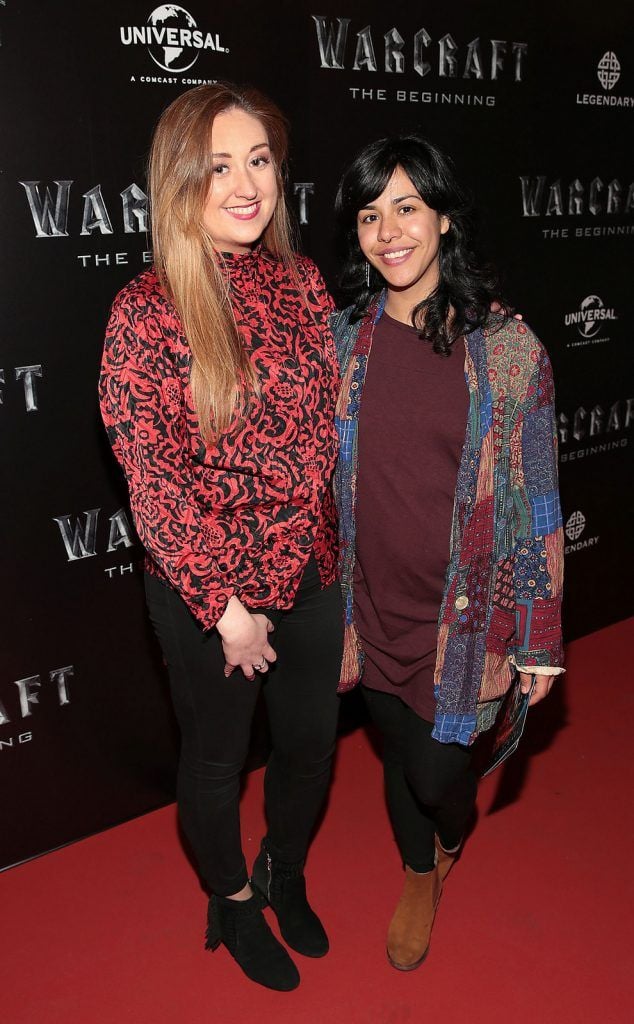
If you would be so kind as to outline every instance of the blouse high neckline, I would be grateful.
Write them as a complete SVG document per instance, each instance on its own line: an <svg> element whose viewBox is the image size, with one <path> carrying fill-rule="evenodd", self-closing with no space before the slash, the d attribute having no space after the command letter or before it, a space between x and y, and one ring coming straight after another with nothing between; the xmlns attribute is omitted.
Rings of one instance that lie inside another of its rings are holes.
<svg viewBox="0 0 634 1024"><path fill-rule="evenodd" d="M264 255L264 247L261 242L245 252L233 252L221 250L216 250L218 256L222 262L231 265L247 265L258 261Z"/></svg>

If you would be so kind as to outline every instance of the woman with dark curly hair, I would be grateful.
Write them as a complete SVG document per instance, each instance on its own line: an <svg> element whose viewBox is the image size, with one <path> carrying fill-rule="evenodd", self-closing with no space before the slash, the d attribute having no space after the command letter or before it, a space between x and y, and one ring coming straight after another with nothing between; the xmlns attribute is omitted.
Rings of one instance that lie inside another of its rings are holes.
<svg viewBox="0 0 634 1024"><path fill-rule="evenodd" d="M396 969L412 970L424 961L444 880L458 854L474 808L477 789L470 748L477 735L492 725L507 690L517 684L533 705L550 691L555 675L563 671L560 620L563 550L557 482L553 386L549 357L531 330L502 312L490 312L499 291L495 276L473 256L470 206L447 157L421 135L413 134L373 142L361 151L344 174L336 200L345 253L341 283L352 303L333 320L343 382L337 408L341 453L335 481L340 514L342 580L346 621L341 691L360 681L370 713L383 737L386 798L405 872L404 888L387 933L387 957Z"/></svg>

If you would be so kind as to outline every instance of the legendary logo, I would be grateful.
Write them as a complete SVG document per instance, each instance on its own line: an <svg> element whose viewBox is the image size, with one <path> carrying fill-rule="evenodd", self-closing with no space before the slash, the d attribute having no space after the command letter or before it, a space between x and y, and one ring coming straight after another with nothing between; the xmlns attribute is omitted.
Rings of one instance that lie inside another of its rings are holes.
<svg viewBox="0 0 634 1024"><path fill-rule="evenodd" d="M604 91L600 94L588 93L576 93L576 104L581 105L634 108L634 97L630 96L616 95L611 92L619 81L621 74L621 65L615 53L607 50L599 60L596 70L597 77Z"/></svg>
<svg viewBox="0 0 634 1024"><path fill-rule="evenodd" d="M175 73L185 72L193 67L204 49L219 53L228 53L227 48L222 45L218 33L200 30L194 18L187 10L175 4L164 4L151 11L145 26L122 26L119 31L122 44L128 46L145 45L153 61L164 71Z"/></svg>
<svg viewBox="0 0 634 1024"><path fill-rule="evenodd" d="M596 295L589 295L581 301L579 310L565 315L565 326L576 325L578 331L583 339L592 339L601 329L605 320L615 321L617 317L614 309L605 307L601 298Z"/></svg>
<svg viewBox="0 0 634 1024"><path fill-rule="evenodd" d="M586 519L581 511L574 511L569 517L565 526L565 532L570 541L574 541L578 539L584 531L586 524Z"/></svg>
<svg viewBox="0 0 634 1024"><path fill-rule="evenodd" d="M598 64L597 69L597 76L601 85L606 90L612 90L620 78L621 67L617 57L613 52L609 51L603 55Z"/></svg>
<svg viewBox="0 0 634 1024"><path fill-rule="evenodd" d="M582 549L596 546L600 540L599 536L581 538L585 530L587 523L586 517L581 511L577 510L570 515L565 525L565 533L567 537L572 543L565 545L565 554L569 554Z"/></svg>

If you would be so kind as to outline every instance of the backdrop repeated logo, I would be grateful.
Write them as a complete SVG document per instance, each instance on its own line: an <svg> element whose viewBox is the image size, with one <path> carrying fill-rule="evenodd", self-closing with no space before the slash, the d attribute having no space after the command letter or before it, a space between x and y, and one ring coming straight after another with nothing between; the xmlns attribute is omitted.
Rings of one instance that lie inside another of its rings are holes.
<svg viewBox="0 0 634 1024"><path fill-rule="evenodd" d="M634 423L634 398L614 400L609 404L597 401L594 405L580 405L571 412L562 411L558 412L559 452L560 463L571 462L628 447L630 432Z"/></svg>
<svg viewBox="0 0 634 1024"><path fill-rule="evenodd" d="M600 535L590 536L582 536L585 532L587 524L586 516L581 511L575 510L568 518L565 525L565 532L566 536L571 543L565 545L565 554L568 555L583 550L596 547L600 540Z"/></svg>
<svg viewBox="0 0 634 1024"><path fill-rule="evenodd" d="M101 508L95 508L82 512L84 519L69 514L52 517L58 526L69 562L97 556L97 528ZM121 508L109 517L109 526L106 551L110 553L117 551L120 547L131 548L135 546L136 536L131 527L126 511Z"/></svg>
<svg viewBox="0 0 634 1024"><path fill-rule="evenodd" d="M605 330L605 321L617 321L617 316L614 308L605 306L602 299L597 295L588 295L581 302L578 310L564 315L564 322L567 327L576 326L577 332L580 337L573 341L568 342L568 347L578 347L590 344L606 343L610 340L608 336L604 335L597 337L600 331Z"/></svg>
<svg viewBox="0 0 634 1024"><path fill-rule="evenodd" d="M71 189L74 182L70 180L54 180L54 193L49 185L44 185L39 181L19 181L25 191L37 238L55 238L68 237L69 208ZM97 184L82 194L82 218L80 235L88 236L97 231L104 235L114 234L113 223L104 198L102 184ZM125 235L148 231L147 209L147 194L135 183L131 183L119 193L121 202L121 226Z"/></svg>
<svg viewBox="0 0 634 1024"><path fill-rule="evenodd" d="M597 74L600 83L605 90L610 90L614 88L620 76L621 69L620 64L616 56L613 52L606 52L598 63Z"/></svg>
<svg viewBox="0 0 634 1024"><path fill-rule="evenodd" d="M521 217L525 219L547 221L548 225L540 225L539 231L544 239L593 239L601 237L624 237L634 234L634 226L631 222L634 211L634 181L623 181L616 177L607 180L599 175L575 178L567 180L560 177L552 178L544 174L519 176ZM615 223L604 225L582 223L590 218L613 218ZM570 224L561 223L569 218Z"/></svg>
<svg viewBox="0 0 634 1024"><path fill-rule="evenodd" d="M74 179L70 178L44 182L40 180L22 180L18 183L24 190L36 239L92 238L96 239L123 236L124 244L130 241L130 236L142 235L146 244L138 251L120 248L94 252L77 251L76 245L70 252L66 249L65 254L76 260L83 269L102 269L127 265L142 266L152 263L152 254L148 246L148 202L146 192L134 181L116 193L116 187L109 188L101 183L93 185L78 195Z"/></svg>
<svg viewBox="0 0 634 1024"><path fill-rule="evenodd" d="M576 511L571 514L566 523L565 528L566 536L572 541L577 540L581 535L585 529L586 521L585 517L582 512Z"/></svg>
<svg viewBox="0 0 634 1024"><path fill-rule="evenodd" d="M598 175L587 181L577 177L568 182L559 178L549 181L546 175L536 176L520 176L522 216L526 218L561 216L579 217L589 214L593 216L613 216L626 215L631 216L634 212L634 181L623 184L617 177L606 182Z"/></svg>
<svg viewBox="0 0 634 1024"><path fill-rule="evenodd" d="M130 76L130 81L149 84L191 86L211 83L215 79L207 77L200 78L182 77L197 65L200 72L199 58L203 57L204 73L218 74L218 66L214 59L218 55L225 57L230 53L230 48L223 44L219 28L200 27L193 14L183 7L175 4L163 4L150 11L145 25L121 25L119 29L120 44L128 49L142 48L155 66L167 74L150 74L140 70Z"/></svg>
<svg viewBox="0 0 634 1024"><path fill-rule="evenodd" d="M44 675L44 687L41 673L14 680L11 685L16 688L11 695L8 687L3 687L4 701L0 699L0 728L5 727L0 734L0 753L31 742L34 738L34 729L30 721L26 729L26 720L34 717L34 706L45 703L61 708L70 704L70 678L74 676L74 665L68 665L53 669Z"/></svg>
<svg viewBox="0 0 634 1024"><path fill-rule="evenodd" d="M14 372L13 378L18 386L23 390L24 398L24 408L27 413L38 411L38 392L37 381L43 377L43 368L41 363L24 366L17 366L13 368ZM0 385L5 385L7 382L4 368L0 368ZM0 386L0 405L4 405L4 388Z"/></svg>
<svg viewBox="0 0 634 1024"><path fill-rule="evenodd" d="M144 45L151 58L160 68L168 72L181 73L191 69L197 61L202 51L210 50L216 53L225 53L229 52L221 43L219 34L200 30L193 16L184 8L174 4L164 4L153 10L148 17L147 25L139 27L129 26L122 26L120 30L121 41L124 46Z"/></svg>
<svg viewBox="0 0 634 1024"><path fill-rule="evenodd" d="M477 89L468 91L451 87L452 78L476 85L483 82L494 83L504 80L522 83L528 48L528 43L476 37L465 44L457 42L458 33L446 32L435 41L425 27L420 27L412 33L404 35L398 27L376 29L370 24L351 32L352 19L345 17L329 18L312 14L321 69L333 71L348 70L389 75L408 75L422 79L440 79L441 93L435 89L374 87L368 84L348 87L353 100L385 101L391 99L398 102L495 107L496 93L484 93Z"/></svg>
<svg viewBox="0 0 634 1024"><path fill-rule="evenodd" d="M124 555L126 560L101 568L101 563L96 571L102 571L105 577L111 581L142 572L144 563L142 547L131 524L129 512L126 508L121 507L104 519L101 507L84 510L80 515L68 514L51 517L58 527L67 563L79 563L91 558L115 555L119 558Z"/></svg>
<svg viewBox="0 0 634 1024"><path fill-rule="evenodd" d="M626 95L619 95L612 92L620 79L622 70L620 62L616 54L612 51L606 51L598 62L596 69L596 75L605 93L576 93L576 104L587 106L634 109L634 97Z"/></svg>
<svg viewBox="0 0 634 1024"><path fill-rule="evenodd" d="M70 231L69 222L72 216L73 179L62 179L47 183L37 180L18 181L25 193L36 239L68 238L73 234L80 237L144 234L149 240L148 196L137 183L133 182L120 191L116 200L104 194L104 184L94 185L81 194L81 199L76 201L76 213L81 212L81 225L75 217L76 229ZM142 264L152 263L152 252L148 247L135 254L125 251L94 253L73 253L74 257L84 269L127 265L133 262L131 255ZM298 182L292 184L291 192L296 201L299 224L308 225L309 198L314 192L314 182Z"/></svg>

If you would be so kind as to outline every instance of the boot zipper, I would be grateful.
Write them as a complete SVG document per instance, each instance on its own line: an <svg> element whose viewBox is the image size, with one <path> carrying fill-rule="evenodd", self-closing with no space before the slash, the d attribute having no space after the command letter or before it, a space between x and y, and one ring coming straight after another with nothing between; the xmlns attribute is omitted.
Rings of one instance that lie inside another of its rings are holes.
<svg viewBox="0 0 634 1024"><path fill-rule="evenodd" d="M206 933L206 938L205 949L215 951L221 943L221 931L218 906L213 903L213 897L210 901L208 911L208 925Z"/></svg>

